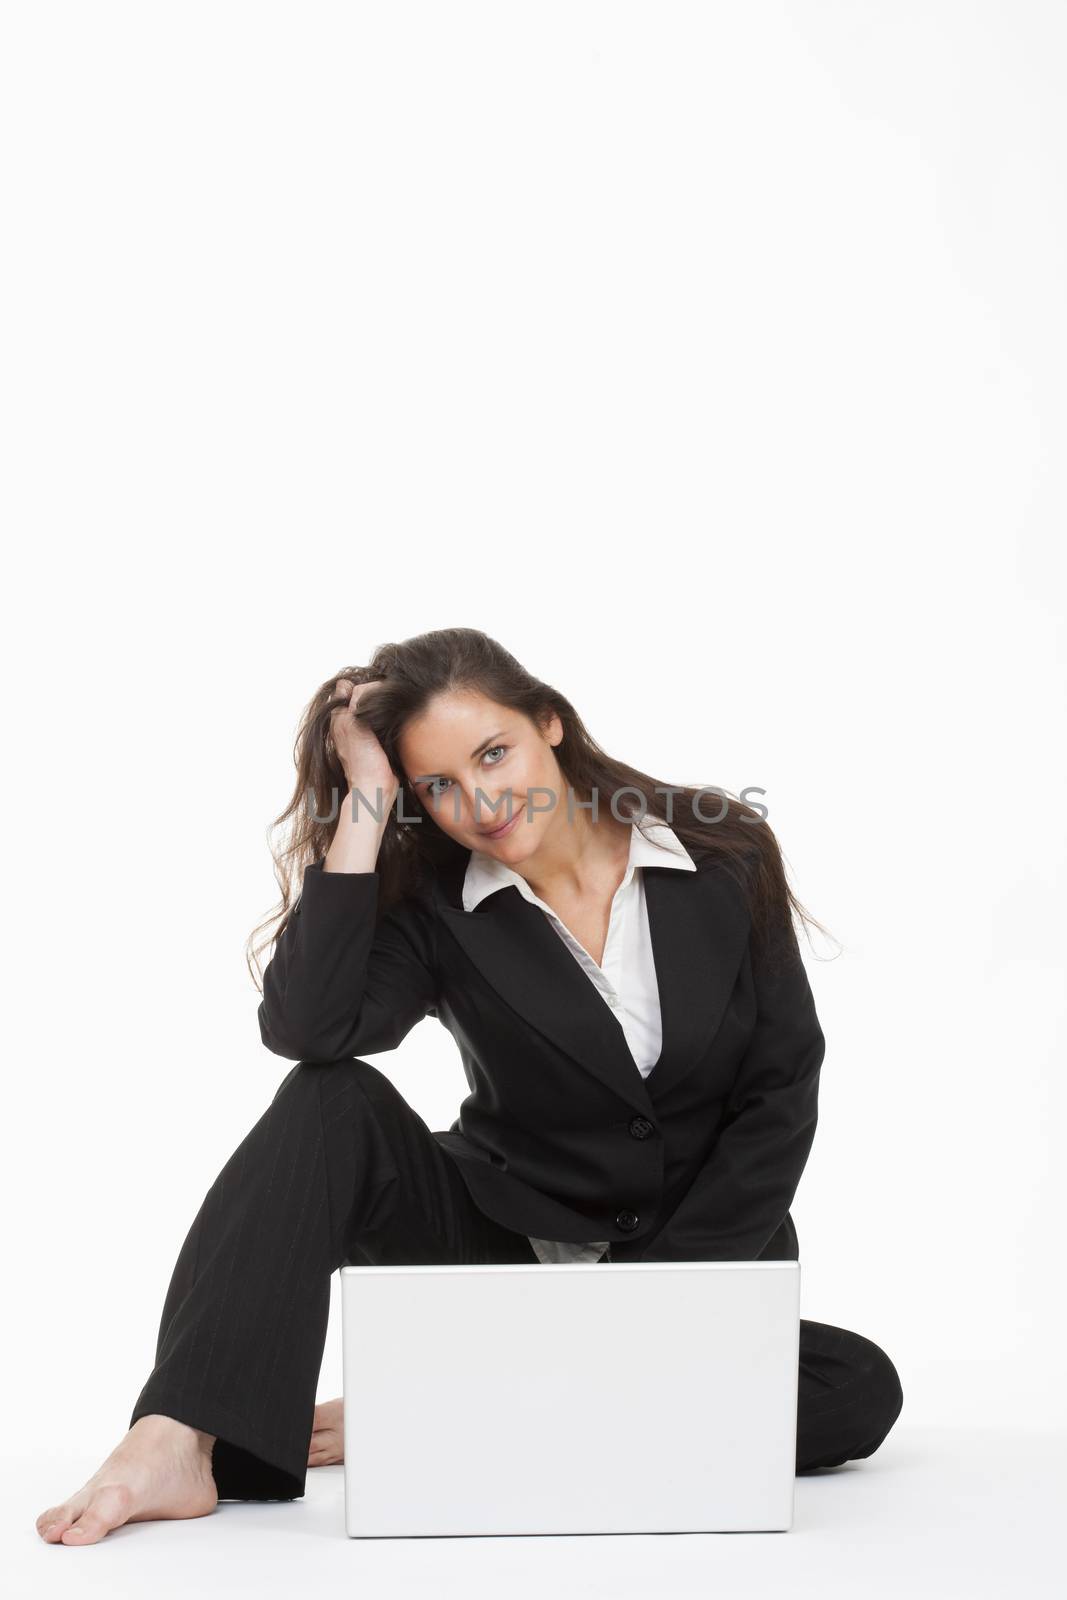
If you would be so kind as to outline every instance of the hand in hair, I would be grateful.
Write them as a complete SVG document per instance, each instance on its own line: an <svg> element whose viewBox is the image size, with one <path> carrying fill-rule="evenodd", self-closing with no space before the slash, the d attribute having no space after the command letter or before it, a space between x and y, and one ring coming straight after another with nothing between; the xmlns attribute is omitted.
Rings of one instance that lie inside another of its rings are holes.
<svg viewBox="0 0 1067 1600"><path fill-rule="evenodd" d="M331 715L328 739L332 743L351 789L358 789L373 802L377 788L381 788L387 809L393 805L399 785L382 745L366 720L360 720L355 714L360 699L371 684L354 685L344 677L335 683L335 692L347 702L336 708Z"/></svg>

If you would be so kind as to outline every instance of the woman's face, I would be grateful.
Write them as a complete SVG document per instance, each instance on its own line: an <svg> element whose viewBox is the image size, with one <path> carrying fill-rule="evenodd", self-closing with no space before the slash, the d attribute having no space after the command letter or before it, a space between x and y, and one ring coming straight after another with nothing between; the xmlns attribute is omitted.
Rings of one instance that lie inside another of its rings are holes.
<svg viewBox="0 0 1067 1600"><path fill-rule="evenodd" d="M466 848L479 850L514 864L532 856L549 828L558 827L560 814L566 817L566 788L554 749L563 736L562 722L554 713L543 733L524 715L469 690L436 696L422 716L407 723L398 741L398 751L406 777L421 804L444 832ZM492 832L512 819L508 831L493 838Z"/></svg>

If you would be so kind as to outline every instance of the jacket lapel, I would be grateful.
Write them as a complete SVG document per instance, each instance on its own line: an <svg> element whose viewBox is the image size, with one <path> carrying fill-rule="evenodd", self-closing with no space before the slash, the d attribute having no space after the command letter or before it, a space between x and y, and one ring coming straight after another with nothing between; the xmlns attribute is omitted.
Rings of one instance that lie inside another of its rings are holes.
<svg viewBox="0 0 1067 1600"><path fill-rule="evenodd" d="M693 874L652 867L644 869L646 902L660 997L663 1040L661 1055L646 1081L653 1098L663 1098L706 1054L718 1030L735 985L748 940L749 914L742 890L721 866L705 867Z"/></svg>
<svg viewBox="0 0 1067 1600"><path fill-rule="evenodd" d="M465 911L459 898L462 873L448 875L432 889L442 924L505 1002L531 1026L646 1115L703 1058L718 1028L737 977L747 940L749 919L740 889L721 866L704 866L692 873L650 866L642 869L661 1009L662 1053L646 1079L641 1076L616 1015L595 989L541 911L510 884L489 895L471 912Z"/></svg>

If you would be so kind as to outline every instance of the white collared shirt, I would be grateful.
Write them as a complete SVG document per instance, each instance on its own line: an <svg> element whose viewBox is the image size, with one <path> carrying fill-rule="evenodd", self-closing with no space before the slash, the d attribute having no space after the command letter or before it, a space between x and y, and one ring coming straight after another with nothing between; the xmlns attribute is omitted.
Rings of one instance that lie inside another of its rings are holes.
<svg viewBox="0 0 1067 1600"><path fill-rule="evenodd" d="M630 850L626 872L613 898L602 962L598 965L552 909L535 894L526 880L496 857L472 849L462 889L463 908L470 913L485 896L507 885L514 885L527 901L539 907L593 984L616 1015L641 1076L646 1078L660 1056L662 1040L660 1007L642 870L647 865L696 871L696 864L672 828L651 816L641 825L632 822ZM608 1247L607 1241L582 1244L529 1237L532 1248L542 1263L597 1261Z"/></svg>

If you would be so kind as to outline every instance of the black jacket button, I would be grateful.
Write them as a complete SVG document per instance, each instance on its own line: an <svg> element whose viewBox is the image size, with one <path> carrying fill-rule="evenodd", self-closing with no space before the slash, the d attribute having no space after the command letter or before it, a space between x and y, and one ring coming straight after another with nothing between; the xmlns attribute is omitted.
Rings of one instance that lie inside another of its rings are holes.
<svg viewBox="0 0 1067 1600"><path fill-rule="evenodd" d="M639 1225L640 1219L638 1215L631 1211L624 1210L617 1213L615 1221L618 1227L626 1232L630 1232L636 1229Z"/></svg>
<svg viewBox="0 0 1067 1600"><path fill-rule="evenodd" d="M654 1124L646 1117L639 1115L631 1119L629 1126L629 1133L635 1138L643 1140L655 1132Z"/></svg>

